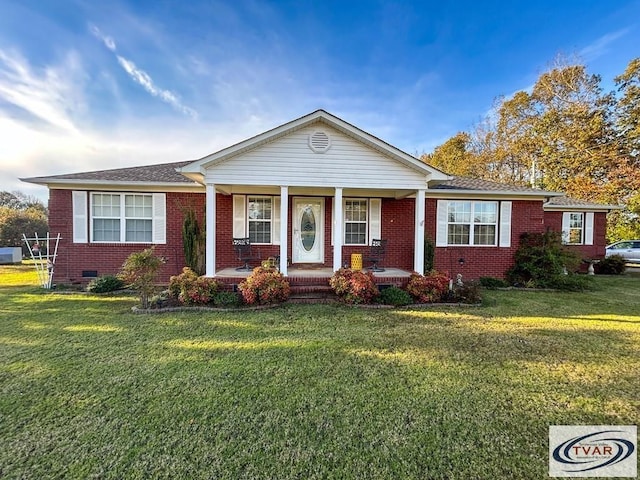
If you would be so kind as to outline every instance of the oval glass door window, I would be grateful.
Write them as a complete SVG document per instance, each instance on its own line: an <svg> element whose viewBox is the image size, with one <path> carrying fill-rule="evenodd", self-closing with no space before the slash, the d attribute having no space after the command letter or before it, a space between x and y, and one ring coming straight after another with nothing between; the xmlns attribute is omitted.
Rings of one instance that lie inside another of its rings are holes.
<svg viewBox="0 0 640 480"><path fill-rule="evenodd" d="M311 205L304 208L301 218L301 239L303 247L308 252L312 250L315 243L316 235L316 220Z"/></svg>

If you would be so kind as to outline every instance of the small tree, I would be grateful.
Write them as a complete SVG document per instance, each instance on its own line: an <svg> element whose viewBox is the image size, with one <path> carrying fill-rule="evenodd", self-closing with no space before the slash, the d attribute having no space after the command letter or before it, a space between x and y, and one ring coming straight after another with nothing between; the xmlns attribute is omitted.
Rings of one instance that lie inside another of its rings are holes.
<svg viewBox="0 0 640 480"><path fill-rule="evenodd" d="M124 282L138 292L142 307L149 308L149 300L155 291L157 274L159 269L166 262L163 258L155 255L153 247L141 251L130 254L125 261L122 267L120 275Z"/></svg>
<svg viewBox="0 0 640 480"><path fill-rule="evenodd" d="M186 209L184 212L184 220L182 230L183 246L186 265L200 276L204 273L204 239L202 229L197 220L196 215L193 209Z"/></svg>

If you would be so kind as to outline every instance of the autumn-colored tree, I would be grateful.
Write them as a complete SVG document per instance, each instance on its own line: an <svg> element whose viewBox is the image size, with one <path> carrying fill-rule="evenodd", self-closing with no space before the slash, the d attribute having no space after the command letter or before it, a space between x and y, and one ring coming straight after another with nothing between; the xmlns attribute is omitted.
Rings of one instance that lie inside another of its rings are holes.
<svg viewBox="0 0 640 480"><path fill-rule="evenodd" d="M640 59L632 60L624 73L616 78L618 93L604 93L600 86L601 77L589 73L584 65L561 59L539 77L531 90L518 92L509 98L499 98L491 113L469 133L458 133L430 154L423 156L423 160L452 174L533 186L547 190L564 192L571 197L602 203L624 205L626 209L611 214L609 235L610 241L626 237L640 238L640 118Z"/></svg>

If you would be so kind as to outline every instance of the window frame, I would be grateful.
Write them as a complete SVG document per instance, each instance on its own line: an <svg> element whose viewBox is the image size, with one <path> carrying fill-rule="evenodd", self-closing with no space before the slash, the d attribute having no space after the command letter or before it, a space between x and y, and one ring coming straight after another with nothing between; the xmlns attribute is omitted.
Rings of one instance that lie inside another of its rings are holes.
<svg viewBox="0 0 640 480"><path fill-rule="evenodd" d="M500 214L500 202L496 200L468 200L447 200L446 207L446 245L453 247L495 247L499 246ZM450 221L449 214L449 209L452 203L470 204L469 217L469 221ZM455 225L469 226L468 239L468 243L450 243L450 226ZM494 222L489 222L475 221L477 205L494 205L495 209L495 218ZM494 226L493 243L475 243L476 227L482 227L485 226Z"/></svg>
<svg viewBox="0 0 640 480"><path fill-rule="evenodd" d="M566 234L566 238L565 245L584 245L585 243L586 216L584 212L566 212L569 216ZM575 242L571 241L572 236L571 232L579 229L580 235L579 241ZM580 220L580 226L578 227L572 226L573 218L575 216L579 216Z"/></svg>
<svg viewBox="0 0 640 480"><path fill-rule="evenodd" d="M101 244L154 244L154 201L152 193L130 192L106 192L90 192L89 197L90 198L89 211L90 243ZM95 240L95 221L100 219L119 220L119 239L115 240ZM100 216L94 214L94 207L96 206L95 199L97 195L104 196L119 197L119 216ZM139 216L127 217L126 208L126 197L148 197L151 201L149 217L141 217ZM136 240L127 240L127 220L142 220L151 222L151 228L149 240L140 241Z"/></svg>
<svg viewBox="0 0 640 480"><path fill-rule="evenodd" d="M369 244L369 232L371 216L369 209L370 205L369 198L343 198L343 246L365 246ZM364 235L364 243L351 243L347 242L347 224L364 224L365 228ZM358 220L357 221L351 220L347 220L347 202L364 202L364 211L366 217L364 221Z"/></svg>
<svg viewBox="0 0 640 480"><path fill-rule="evenodd" d="M265 195L246 195L245 199L246 203L245 209L246 221L246 236L250 239L250 243L256 245L273 245L274 235L274 214L275 202L273 196ZM269 200L270 206L270 219L251 219L250 212L250 205L253 200ZM251 239L251 230L250 228L251 222L269 223L269 242L253 242Z"/></svg>

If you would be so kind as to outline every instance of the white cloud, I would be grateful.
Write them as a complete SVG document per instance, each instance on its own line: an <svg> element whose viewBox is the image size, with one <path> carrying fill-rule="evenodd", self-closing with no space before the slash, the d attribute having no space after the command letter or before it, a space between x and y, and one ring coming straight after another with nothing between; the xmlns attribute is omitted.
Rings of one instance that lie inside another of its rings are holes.
<svg viewBox="0 0 640 480"><path fill-rule="evenodd" d="M55 67L47 67L40 75L34 71L28 62L16 53L0 50L0 95L4 101L20 111L22 115L27 114L40 120L49 125L74 134L78 133L72 117L73 110L78 110L82 108L82 98L74 93L74 83L81 83L83 75L77 59L73 53L69 54L62 65Z"/></svg>
<svg viewBox="0 0 640 480"><path fill-rule="evenodd" d="M156 97L169 104L179 111L194 118L198 116L196 111L182 104L176 95L170 91L161 89L155 85L150 76L144 71L140 69L131 61L126 59L120 55L116 55L118 61L122 68L130 75L133 80L141 85L147 92Z"/></svg>
<svg viewBox="0 0 640 480"><path fill-rule="evenodd" d="M89 28L92 34L97 38L102 41L107 48L113 52L117 51L116 50L116 46L115 42L112 37L103 34L98 27L93 24L89 24Z"/></svg>
<svg viewBox="0 0 640 480"><path fill-rule="evenodd" d="M628 33L630 28L626 28L605 34L579 51L579 56L587 60L593 60L607 53L610 49L611 44Z"/></svg>
<svg viewBox="0 0 640 480"><path fill-rule="evenodd" d="M107 49L114 53L120 65L134 81L142 86L147 92L173 107L178 111L193 118L197 118L198 114L195 110L182 104L178 96L171 91L162 89L155 84L150 76L143 70L137 67L134 62L116 53L116 44L113 38L103 33L98 27L93 24L89 24L89 29L91 33L105 45Z"/></svg>

